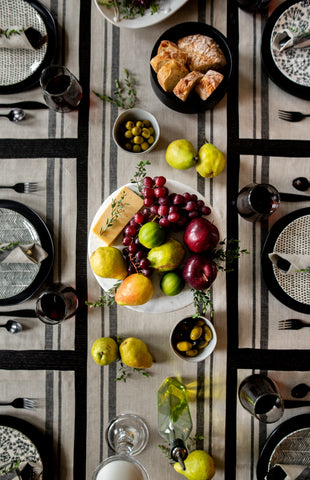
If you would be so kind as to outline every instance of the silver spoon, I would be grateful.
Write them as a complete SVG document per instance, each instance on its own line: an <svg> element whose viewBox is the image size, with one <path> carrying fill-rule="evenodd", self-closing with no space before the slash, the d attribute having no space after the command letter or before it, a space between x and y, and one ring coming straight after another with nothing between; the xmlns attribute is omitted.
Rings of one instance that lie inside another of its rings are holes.
<svg viewBox="0 0 310 480"><path fill-rule="evenodd" d="M6 324L0 325L0 327L6 328L8 332L13 334L21 332L23 328L21 324L18 322L14 320L8 320Z"/></svg>
<svg viewBox="0 0 310 480"><path fill-rule="evenodd" d="M10 121L14 122L18 122L24 119L25 115L25 111L19 108L14 108L7 114L0 114L0 117L7 117Z"/></svg>
<svg viewBox="0 0 310 480"><path fill-rule="evenodd" d="M307 385L303 383L296 385L291 391L291 395L296 398L301 398L305 397L310 390L310 387Z"/></svg>

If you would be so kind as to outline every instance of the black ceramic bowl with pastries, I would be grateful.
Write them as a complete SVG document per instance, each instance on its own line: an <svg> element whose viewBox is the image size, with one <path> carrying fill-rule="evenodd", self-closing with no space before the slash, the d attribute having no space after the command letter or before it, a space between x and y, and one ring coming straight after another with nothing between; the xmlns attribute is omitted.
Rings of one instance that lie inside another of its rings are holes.
<svg viewBox="0 0 310 480"><path fill-rule="evenodd" d="M150 61L158 54L158 48L163 40L167 40L176 43L182 38L187 36L200 34L212 38L220 48L226 60L226 65L222 67L213 69L221 73L225 77L213 92L206 100L202 100L198 94L194 91L191 92L188 98L184 101L177 97L174 93L165 91L158 82L158 75L150 63L151 85L156 95L162 103L173 110L183 113L196 113L211 109L224 97L228 88L232 73L232 56L229 46L225 37L220 31L209 25L199 22L186 22L174 26L166 31L159 37L154 46L151 55Z"/></svg>

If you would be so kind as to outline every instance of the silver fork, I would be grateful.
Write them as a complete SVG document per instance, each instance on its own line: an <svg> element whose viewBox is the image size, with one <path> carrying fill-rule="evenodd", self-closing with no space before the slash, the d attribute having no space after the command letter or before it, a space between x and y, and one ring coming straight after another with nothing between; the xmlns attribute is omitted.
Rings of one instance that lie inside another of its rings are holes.
<svg viewBox="0 0 310 480"><path fill-rule="evenodd" d="M11 406L15 408L18 408L31 409L36 407L36 402L33 400L26 398L17 398L10 402L0 402L0 406Z"/></svg>
<svg viewBox="0 0 310 480"><path fill-rule="evenodd" d="M33 182L26 182L22 183L18 183L12 186L0 186L0 188L8 189L12 189L19 193L27 193L25 194L36 192L37 190L37 183Z"/></svg>
<svg viewBox="0 0 310 480"><path fill-rule="evenodd" d="M278 113L280 119L291 122L298 122L307 117L310 117L310 114L304 114L300 112L290 111L279 110Z"/></svg>
<svg viewBox="0 0 310 480"><path fill-rule="evenodd" d="M301 320L297 319L286 319L288 320L283 320L279 321L278 329L281 330L298 330L305 327L310 327L310 323L307 323Z"/></svg>

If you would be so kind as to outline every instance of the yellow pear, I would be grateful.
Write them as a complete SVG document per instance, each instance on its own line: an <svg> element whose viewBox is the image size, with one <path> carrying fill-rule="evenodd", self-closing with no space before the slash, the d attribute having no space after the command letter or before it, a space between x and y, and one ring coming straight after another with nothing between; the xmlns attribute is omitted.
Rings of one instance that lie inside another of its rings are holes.
<svg viewBox="0 0 310 480"><path fill-rule="evenodd" d="M141 305L149 301L152 297L154 292L154 288L151 280L140 273L134 273L125 278L117 290L115 296L115 302L120 305L125 305L132 306Z"/></svg>
<svg viewBox="0 0 310 480"><path fill-rule="evenodd" d="M192 144L188 140L184 139L175 140L169 144L166 150L166 160L169 165L175 169L180 169L182 170L187 169L195 165L196 152Z"/></svg>
<svg viewBox="0 0 310 480"><path fill-rule="evenodd" d="M174 469L179 473L186 477L189 480L211 480L215 474L215 464L213 458L206 452L202 450L193 450L184 461L185 469L184 471L178 462L174 464Z"/></svg>
<svg viewBox="0 0 310 480"><path fill-rule="evenodd" d="M205 143L200 149L198 153L198 160L196 166L197 171L202 177L207 178L212 178L219 175L224 169L226 161L225 162L225 157L221 151L214 145L210 143Z"/></svg>
<svg viewBox="0 0 310 480"><path fill-rule="evenodd" d="M108 278L114 278L120 280L124 279L127 275L127 270L126 263L124 259L120 250L114 247L99 247L90 255L90 264L92 269L95 274L101 277Z"/></svg>
<svg viewBox="0 0 310 480"><path fill-rule="evenodd" d="M103 337L96 339L91 348L91 355L93 359L97 364L102 365L108 365L116 361L119 355L119 351L118 346L116 342L113 338L109 337Z"/></svg>
<svg viewBox="0 0 310 480"><path fill-rule="evenodd" d="M141 340L133 337L129 337L122 342L119 347L119 350L122 362L129 367L143 369L152 367L153 360L151 354L149 353L147 345Z"/></svg>

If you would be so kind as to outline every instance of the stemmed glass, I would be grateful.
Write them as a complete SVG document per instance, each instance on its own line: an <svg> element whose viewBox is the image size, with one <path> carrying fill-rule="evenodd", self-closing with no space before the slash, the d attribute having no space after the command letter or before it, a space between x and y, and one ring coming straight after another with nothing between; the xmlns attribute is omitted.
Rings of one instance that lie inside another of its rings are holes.
<svg viewBox="0 0 310 480"><path fill-rule="evenodd" d="M92 480L129 480L133 478L137 480L149 480L149 475L141 463L136 460L133 456L139 454L145 447L148 441L149 435L149 431L147 425L139 416L132 414L123 414L114 418L110 423L107 429L107 438L109 447L117 454L102 461L95 470L93 474Z"/></svg>

